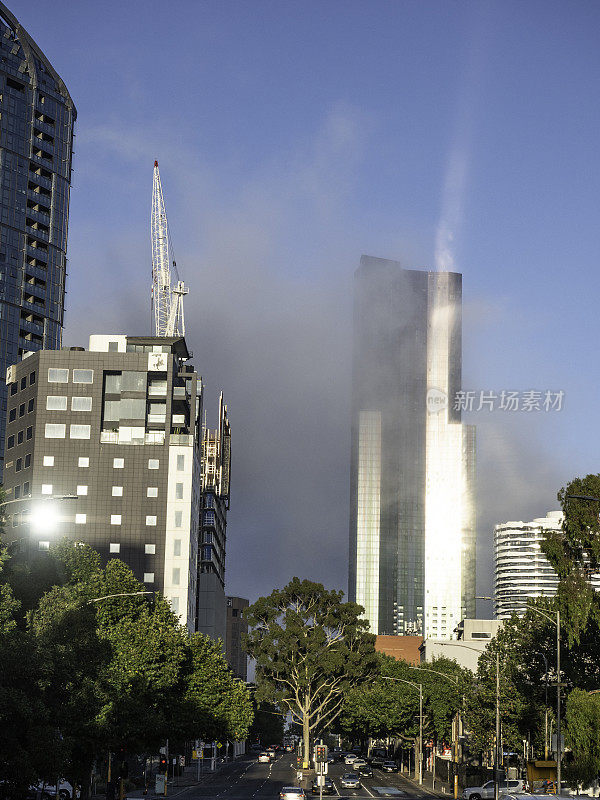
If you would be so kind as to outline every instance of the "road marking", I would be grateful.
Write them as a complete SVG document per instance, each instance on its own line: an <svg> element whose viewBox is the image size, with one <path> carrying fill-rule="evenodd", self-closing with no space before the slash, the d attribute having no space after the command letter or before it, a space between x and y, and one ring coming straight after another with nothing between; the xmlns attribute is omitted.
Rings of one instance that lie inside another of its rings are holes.
<svg viewBox="0 0 600 800"><path fill-rule="evenodd" d="M372 794L367 786L363 783L362 786L363 789L368 792L369 796L374 797L376 796Z"/></svg>

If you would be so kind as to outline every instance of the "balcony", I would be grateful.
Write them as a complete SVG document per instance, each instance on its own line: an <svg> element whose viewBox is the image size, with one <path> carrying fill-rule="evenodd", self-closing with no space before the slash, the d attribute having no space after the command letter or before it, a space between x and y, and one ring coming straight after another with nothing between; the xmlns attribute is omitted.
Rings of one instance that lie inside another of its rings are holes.
<svg viewBox="0 0 600 800"><path fill-rule="evenodd" d="M167 388L166 384L164 385L154 385L150 384L148 387L148 397L166 397L167 393Z"/></svg>
<svg viewBox="0 0 600 800"><path fill-rule="evenodd" d="M129 439L125 440L119 437L119 431L101 431L100 438L101 443L138 446L143 445L163 445L165 441L165 431L160 431L146 432L143 438Z"/></svg>
<svg viewBox="0 0 600 800"><path fill-rule="evenodd" d="M193 446L194 442L194 436L190 434L175 434L171 433L169 441L170 445L185 446Z"/></svg>
<svg viewBox="0 0 600 800"><path fill-rule="evenodd" d="M164 425L166 421L166 414L148 414L147 418L148 424L160 424Z"/></svg>

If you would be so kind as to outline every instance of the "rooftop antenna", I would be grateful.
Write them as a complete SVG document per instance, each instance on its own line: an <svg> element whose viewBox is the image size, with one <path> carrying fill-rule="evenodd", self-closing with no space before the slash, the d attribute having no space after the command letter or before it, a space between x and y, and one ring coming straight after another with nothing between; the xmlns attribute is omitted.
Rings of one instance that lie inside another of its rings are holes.
<svg viewBox="0 0 600 800"><path fill-rule="evenodd" d="M154 161L151 221L152 268L152 302L154 313L154 335L159 337L185 336L185 327L183 305L183 298L189 291L179 278L169 231L158 165L158 161Z"/></svg>

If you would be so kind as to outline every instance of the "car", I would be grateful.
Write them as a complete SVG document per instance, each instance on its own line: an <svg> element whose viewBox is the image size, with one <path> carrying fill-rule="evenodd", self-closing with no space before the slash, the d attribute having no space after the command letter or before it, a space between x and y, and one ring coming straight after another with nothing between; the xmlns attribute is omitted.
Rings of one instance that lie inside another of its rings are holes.
<svg viewBox="0 0 600 800"><path fill-rule="evenodd" d="M352 765L354 762L358 757L358 756L352 753L350 753L345 755L344 761L346 765Z"/></svg>
<svg viewBox="0 0 600 800"><path fill-rule="evenodd" d="M329 764L333 764L335 761L335 756L331 753L329 753L327 757L327 763Z"/></svg>
<svg viewBox="0 0 600 800"><path fill-rule="evenodd" d="M382 771L390 773L394 772L398 772L398 767L395 761L388 760L384 761L381 767Z"/></svg>
<svg viewBox="0 0 600 800"><path fill-rule="evenodd" d="M47 798L55 798L56 794L56 784L40 783L36 787L36 785L30 787L30 791L37 796L38 792L41 792L41 797L43 800L47 800ZM72 798L78 796L77 791L74 796L74 790L72 784L64 779L62 779L59 784L59 798L62 800L72 800Z"/></svg>
<svg viewBox="0 0 600 800"><path fill-rule="evenodd" d="M365 764L358 767L357 770L358 774L362 777L373 777L373 770L371 766L367 764Z"/></svg>
<svg viewBox="0 0 600 800"><path fill-rule="evenodd" d="M266 750L266 753L270 756L271 760L275 759L276 755L276 752L274 748L271 747Z"/></svg>
<svg viewBox="0 0 600 800"><path fill-rule="evenodd" d="M362 757L358 757L353 763L353 769L357 769L361 766L363 766L367 764L366 760Z"/></svg>
<svg viewBox="0 0 600 800"><path fill-rule="evenodd" d="M386 759L380 756L376 756L372 758L371 757L370 763L373 768L381 768Z"/></svg>
<svg viewBox="0 0 600 800"><path fill-rule="evenodd" d="M335 787L332 780L325 775L324 782L322 788L322 794L331 794L335 793ZM311 792L314 794L319 794L321 791L317 778L315 778L312 783L311 788Z"/></svg>
<svg viewBox="0 0 600 800"><path fill-rule="evenodd" d="M494 796L494 781L491 780L480 786L466 787L462 794L463 800L491 800ZM509 780L508 782L504 779L499 784L499 794L519 793L523 791L524 783L522 780Z"/></svg>
<svg viewBox="0 0 600 800"><path fill-rule="evenodd" d="M270 763L271 759L271 758L268 752L261 752L258 756L258 762L261 763Z"/></svg>
<svg viewBox="0 0 600 800"><path fill-rule="evenodd" d="M305 800L305 793L303 788L296 786L284 786L280 793L280 800Z"/></svg>
<svg viewBox="0 0 600 800"><path fill-rule="evenodd" d="M340 787L347 789L359 789L361 785L359 776L355 773L348 773L343 775L340 779Z"/></svg>

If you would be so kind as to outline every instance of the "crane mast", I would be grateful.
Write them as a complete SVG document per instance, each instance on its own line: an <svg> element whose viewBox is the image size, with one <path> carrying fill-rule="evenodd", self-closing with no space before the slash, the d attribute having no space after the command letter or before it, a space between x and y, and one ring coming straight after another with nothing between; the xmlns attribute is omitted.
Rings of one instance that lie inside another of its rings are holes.
<svg viewBox="0 0 600 800"><path fill-rule="evenodd" d="M158 165L158 161L154 161L151 222L152 268L152 295L154 335L160 337L185 336L185 329L183 307L183 298L189 291L179 279L175 261L172 255L172 249Z"/></svg>

